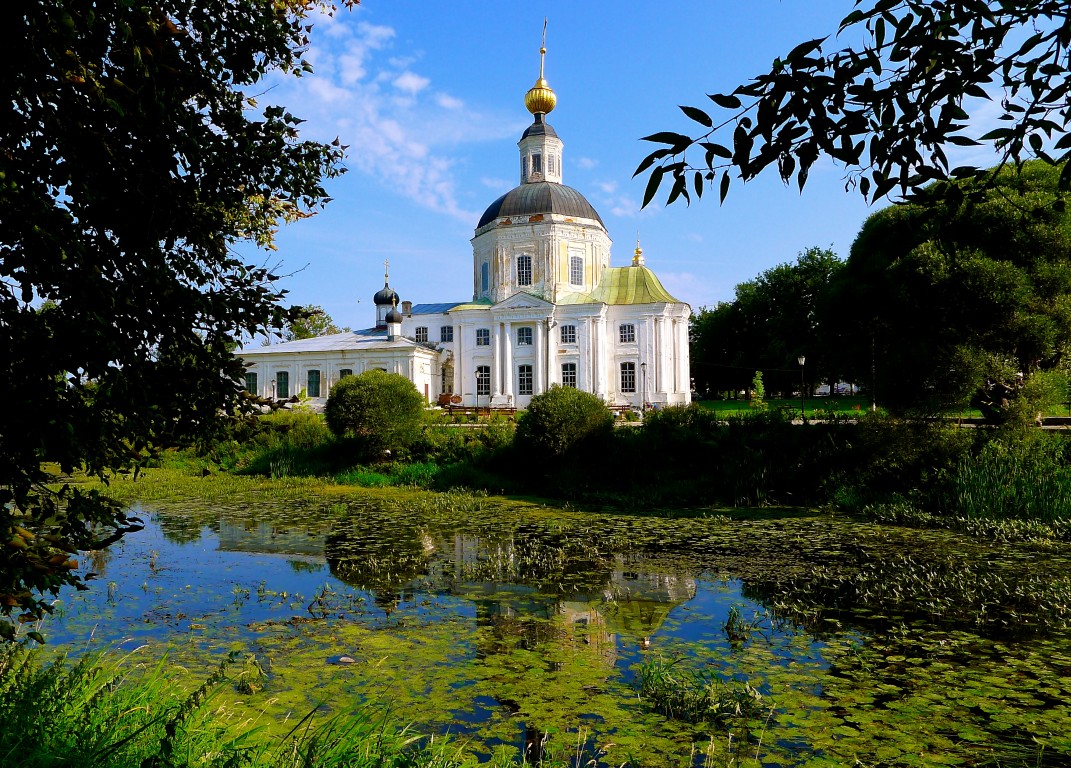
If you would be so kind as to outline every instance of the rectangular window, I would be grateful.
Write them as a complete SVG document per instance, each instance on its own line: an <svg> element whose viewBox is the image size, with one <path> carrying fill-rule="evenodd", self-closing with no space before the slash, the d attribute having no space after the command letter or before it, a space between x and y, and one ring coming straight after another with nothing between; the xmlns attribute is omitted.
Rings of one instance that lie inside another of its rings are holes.
<svg viewBox="0 0 1071 768"><path fill-rule="evenodd" d="M476 392L477 396L485 396L490 395L490 383L491 379L490 370L490 366L478 366L476 369Z"/></svg>
<svg viewBox="0 0 1071 768"><path fill-rule="evenodd" d="M636 339L635 334L635 325L631 323L624 323L619 326L619 343L635 343Z"/></svg>
<svg viewBox="0 0 1071 768"><path fill-rule="evenodd" d="M340 380L348 376L354 375L352 369L340 369L338 375L338 379Z"/></svg>
<svg viewBox="0 0 1071 768"><path fill-rule="evenodd" d="M517 257L517 281L518 285L532 285L532 257L528 254L522 254Z"/></svg>
<svg viewBox="0 0 1071 768"><path fill-rule="evenodd" d="M484 328L476 329L476 346L490 346L490 329Z"/></svg>
<svg viewBox="0 0 1071 768"><path fill-rule="evenodd" d="M258 387L257 372L247 372L245 375L245 391L250 394L254 395L258 395Z"/></svg>
<svg viewBox="0 0 1071 768"><path fill-rule="evenodd" d="M624 393L635 393L636 389L636 364L633 362L624 362L620 364L621 378L620 392Z"/></svg>
<svg viewBox="0 0 1071 768"><path fill-rule="evenodd" d="M521 327L517 329L517 346L531 346L533 342L533 329L529 327Z"/></svg>
<svg viewBox="0 0 1071 768"><path fill-rule="evenodd" d="M487 294L489 285L489 264L485 262L481 264L481 293Z"/></svg>
<svg viewBox="0 0 1071 768"><path fill-rule="evenodd" d="M563 344L576 344L576 325L562 325L560 328L560 342Z"/></svg>
<svg viewBox="0 0 1071 768"><path fill-rule="evenodd" d="M570 256L570 285L579 286L583 284L583 257L576 255Z"/></svg>
<svg viewBox="0 0 1071 768"><path fill-rule="evenodd" d="M320 397L320 371L314 369L307 372L307 397Z"/></svg>
<svg viewBox="0 0 1071 768"><path fill-rule="evenodd" d="M577 384L577 368L576 363L562 363L562 386L567 387L576 388Z"/></svg>
<svg viewBox="0 0 1071 768"><path fill-rule="evenodd" d="M533 395L533 367L530 365L520 365L518 368L518 395Z"/></svg>
<svg viewBox="0 0 1071 768"><path fill-rule="evenodd" d="M423 326L415 327L415 341L420 342L428 342L428 328Z"/></svg>
<svg viewBox="0 0 1071 768"><path fill-rule="evenodd" d="M542 173L542 158L540 154L532 154L532 174L538 174Z"/></svg>
<svg viewBox="0 0 1071 768"><path fill-rule="evenodd" d="M276 389L275 396L279 399L286 399L290 397L289 390L289 375L287 371L278 371L276 375Z"/></svg>
<svg viewBox="0 0 1071 768"><path fill-rule="evenodd" d="M547 173L552 176L555 172L555 159L554 155L548 155L547 160Z"/></svg>
<svg viewBox="0 0 1071 768"><path fill-rule="evenodd" d="M445 326L441 326L440 331L440 343L449 343L453 342L453 328L450 324Z"/></svg>

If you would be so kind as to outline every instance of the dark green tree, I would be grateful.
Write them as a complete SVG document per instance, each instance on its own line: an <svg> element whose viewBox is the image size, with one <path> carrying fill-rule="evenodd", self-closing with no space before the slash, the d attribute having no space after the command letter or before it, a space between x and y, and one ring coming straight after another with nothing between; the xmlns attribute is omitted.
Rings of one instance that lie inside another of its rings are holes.
<svg viewBox="0 0 1071 768"><path fill-rule="evenodd" d="M423 419L424 399L410 380L401 375L374 369L355 376L344 377L332 387L324 410L328 428L338 437L352 436L358 439L362 452L371 457L381 456L387 450L405 449L419 437Z"/></svg>
<svg viewBox="0 0 1071 768"><path fill-rule="evenodd" d="M692 324L691 361L701 392L704 384L714 390L747 388L755 371L762 370L767 391L785 394L799 387L798 355L805 354L809 379L813 382L831 380L840 375L835 352L828 343L828 327L838 321L827 306L826 293L832 281L845 264L829 249L811 247L801 252L794 263L785 263L766 270L754 279L737 286L734 300L698 313Z"/></svg>
<svg viewBox="0 0 1071 768"><path fill-rule="evenodd" d="M725 93L709 95L718 110L712 114L693 106L681 106L685 115L701 127L696 136L663 131L645 138L662 146L644 158L636 173L650 172L643 205L651 202L665 178L671 179L668 202L702 195L707 185L716 185L723 200L735 175L746 182L773 165L786 183L794 179L802 191L813 163L824 154L849 170L847 184L872 200L897 190L902 194L917 191L934 180L980 176L991 180L996 173L967 166L951 168L946 152L949 146L992 145L999 155L998 168L1036 157L1055 165L1071 157L1071 60L1071 27L1066 0L857 0L854 10L842 20L838 33L863 42L833 50L828 37L806 41L773 62L770 71ZM972 118L997 106L998 129L979 128ZM1060 191L1071 189L1071 166L1067 164L1059 181Z"/></svg>
<svg viewBox="0 0 1071 768"><path fill-rule="evenodd" d="M545 459L559 459L580 445L609 433L613 427L613 418L605 404L595 395L575 388L552 385L547 391L533 397L528 407L519 416L515 439L517 447L533 456Z"/></svg>
<svg viewBox="0 0 1071 768"><path fill-rule="evenodd" d="M898 411L932 411L974 403L995 417L1032 414L1044 401L1067 393L1057 380L1063 379L1071 338L1071 214L1053 208L1062 169L1037 161L1026 164L1020 173L1007 168L977 197L970 188L982 182L962 182L967 203L951 203L942 194L931 200L890 206L870 216L857 237L845 267L832 287L830 300L842 320L837 347L849 354L851 367L860 379L873 382L880 402Z"/></svg>
<svg viewBox="0 0 1071 768"><path fill-rule="evenodd" d="M336 326L330 315L321 306L309 304L297 308L299 316L291 320L282 335L284 340L289 341L312 338L345 332L351 330L347 327L341 328Z"/></svg>
<svg viewBox="0 0 1071 768"><path fill-rule="evenodd" d="M239 407L242 366L230 353L241 337L283 327L288 317L270 271L235 256L234 243L248 240L269 248L279 221L303 217L327 200L320 180L337 172L343 148L299 139L298 120L281 107L256 107L264 76L274 71L299 75L310 68L301 56L308 44L308 14L327 4L294 0L162 0L152 3L102 3L89 0L31 0L9 9L0 63L5 74L0 85L0 373L7 396L0 423L0 610L32 619L48 608L40 596L66 584L83 585L72 554L102 547L140 524L99 493L57 481L41 464L52 461L63 474L81 470L104 479L112 472L135 468L156 448L204 436ZM0 621L0 634L11 636L11 625ZM47 311L34 310L40 301L53 303Z"/></svg>

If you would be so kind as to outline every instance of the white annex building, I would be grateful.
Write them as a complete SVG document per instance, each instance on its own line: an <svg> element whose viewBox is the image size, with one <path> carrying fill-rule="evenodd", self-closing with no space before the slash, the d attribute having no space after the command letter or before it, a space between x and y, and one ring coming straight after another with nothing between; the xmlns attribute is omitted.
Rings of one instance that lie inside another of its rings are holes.
<svg viewBox="0 0 1071 768"><path fill-rule="evenodd" d="M475 227L473 246L473 297L471 301L415 304L400 300L386 278L384 288L375 294L376 324L374 328L241 350L247 369L247 390L263 397L282 399L304 392L316 404L325 402L331 386L343 376L377 368L406 375L429 402L451 402L469 407L524 408L538 394L555 384L592 391L610 406L672 405L690 402L688 335L690 307L672 297L646 265L638 244L630 266L611 267L611 240L598 213L580 192L563 184L563 143L546 119L557 99L544 77L541 51L540 77L526 95L524 103L535 119L518 141L520 185L490 204Z"/></svg>

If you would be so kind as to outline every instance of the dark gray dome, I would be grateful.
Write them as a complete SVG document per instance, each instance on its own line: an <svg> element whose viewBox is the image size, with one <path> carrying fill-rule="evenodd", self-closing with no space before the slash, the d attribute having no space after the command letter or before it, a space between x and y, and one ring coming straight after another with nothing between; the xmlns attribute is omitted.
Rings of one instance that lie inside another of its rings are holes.
<svg viewBox="0 0 1071 768"><path fill-rule="evenodd" d="M377 292L374 296L374 304L377 306L387 306L396 304L400 300L398 294L385 283L384 288Z"/></svg>
<svg viewBox="0 0 1071 768"><path fill-rule="evenodd" d="M542 115L538 114L535 117L535 122L524 131L521 137L521 140L534 135L540 135L558 138L556 132L550 124L543 121Z"/></svg>
<svg viewBox="0 0 1071 768"><path fill-rule="evenodd" d="M388 311L385 317L385 321L389 324L402 323L403 319L403 314L394 307Z"/></svg>
<svg viewBox="0 0 1071 768"><path fill-rule="evenodd" d="M520 185L496 200L486 209L477 226L478 229L500 217L506 217L553 213L572 217L592 219L604 226L600 216L582 194L573 188L557 183L543 181Z"/></svg>

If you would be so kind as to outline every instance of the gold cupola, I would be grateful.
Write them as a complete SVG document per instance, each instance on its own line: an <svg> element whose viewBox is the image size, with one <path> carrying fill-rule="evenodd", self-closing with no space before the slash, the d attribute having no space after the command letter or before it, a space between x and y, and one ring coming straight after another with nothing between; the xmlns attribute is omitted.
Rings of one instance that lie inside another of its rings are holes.
<svg viewBox="0 0 1071 768"><path fill-rule="evenodd" d="M540 51L540 68L539 77L532 88L528 90L525 96L525 106L533 115L550 113L556 106L556 95L544 77L544 62L546 51L545 45L546 31L546 20L544 21L543 42Z"/></svg>

